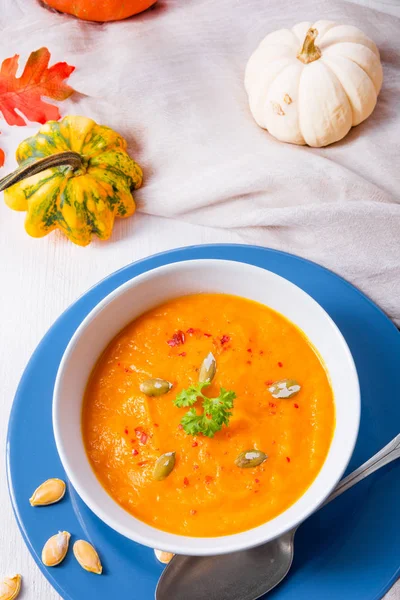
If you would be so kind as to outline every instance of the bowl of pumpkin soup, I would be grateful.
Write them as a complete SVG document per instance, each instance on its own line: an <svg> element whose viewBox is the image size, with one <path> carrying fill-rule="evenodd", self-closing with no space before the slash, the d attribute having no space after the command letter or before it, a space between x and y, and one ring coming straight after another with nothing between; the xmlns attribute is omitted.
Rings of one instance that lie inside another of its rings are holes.
<svg viewBox="0 0 400 600"><path fill-rule="evenodd" d="M53 400L53 427L59 455L72 485L91 510L113 529L136 542L182 554L203 555L230 552L266 543L304 520L324 501L341 477L352 454L358 431L360 412L360 395L356 368L344 338L322 307L297 286L272 272L246 264L220 260L195 260L166 265L134 278L107 296L84 320L69 343L58 371Z"/></svg>

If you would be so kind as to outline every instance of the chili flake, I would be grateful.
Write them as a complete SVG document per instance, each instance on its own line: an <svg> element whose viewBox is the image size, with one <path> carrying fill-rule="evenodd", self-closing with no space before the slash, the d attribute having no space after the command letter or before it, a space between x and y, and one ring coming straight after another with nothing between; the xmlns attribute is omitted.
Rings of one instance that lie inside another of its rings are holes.
<svg viewBox="0 0 400 600"><path fill-rule="evenodd" d="M185 352L181 352L183 353L179 353L178 356L184 357L188 354Z"/></svg>
<svg viewBox="0 0 400 600"><path fill-rule="evenodd" d="M248 348L247 351L248 353L252 353L252 349L250 348Z"/></svg>
<svg viewBox="0 0 400 600"><path fill-rule="evenodd" d="M194 328L191 328L187 329L186 333L188 334L192 334L196 331L195 330Z"/></svg>
<svg viewBox="0 0 400 600"><path fill-rule="evenodd" d="M159 427L159 424L158 423L154 423L154 427Z"/></svg>
<svg viewBox="0 0 400 600"><path fill-rule="evenodd" d="M208 333L206 333L205 331L204 336L208 337L212 337L212 334Z"/></svg>
<svg viewBox="0 0 400 600"><path fill-rule="evenodd" d="M147 443L148 438L147 434L143 432L140 437L140 443L144 444L143 445Z"/></svg>
<svg viewBox="0 0 400 600"><path fill-rule="evenodd" d="M290 457L286 457L287 462L290 463L291 460Z"/></svg>
<svg viewBox="0 0 400 600"><path fill-rule="evenodd" d="M273 380L267 380L266 382L265 380L265 385L268 386L269 386L273 384Z"/></svg>
<svg viewBox="0 0 400 600"><path fill-rule="evenodd" d="M204 480L206 484L208 484L212 482L213 478L214 477L206 475Z"/></svg>
<svg viewBox="0 0 400 600"><path fill-rule="evenodd" d="M252 361L248 360L247 362L246 360L247 364L251 365L252 363Z"/></svg>
<svg viewBox="0 0 400 600"><path fill-rule="evenodd" d="M230 337L227 335L223 335L220 340L221 345L225 345L224 344L229 342L230 341Z"/></svg>
<svg viewBox="0 0 400 600"><path fill-rule="evenodd" d="M183 331L179 330L180 331L175 332L170 340L167 341L167 344L171 347L173 347L181 345L185 343L185 335Z"/></svg>
<svg viewBox="0 0 400 600"><path fill-rule="evenodd" d="M279 367L283 367L283 363L279 361L278 364Z"/></svg>
<svg viewBox="0 0 400 600"><path fill-rule="evenodd" d="M193 467L195 470L199 469L199 465L195 464L194 463Z"/></svg>
<svg viewBox="0 0 400 600"><path fill-rule="evenodd" d="M138 428L134 428L136 429L134 430L137 437L140 438L142 434L142 429L140 427L136 427Z"/></svg>
<svg viewBox="0 0 400 600"><path fill-rule="evenodd" d="M129 432L128 429L128 428L125 428L124 432L127 436Z"/></svg>
<svg viewBox="0 0 400 600"><path fill-rule="evenodd" d="M181 424L179 424L178 427L178 429L182 430L183 429L183 425Z"/></svg>
<svg viewBox="0 0 400 600"><path fill-rule="evenodd" d="M132 455L135 456L139 454L138 450L137 449L133 449L132 451Z"/></svg>
<svg viewBox="0 0 400 600"><path fill-rule="evenodd" d="M198 446L198 442L194 441L192 444L192 447L197 447Z"/></svg>
<svg viewBox="0 0 400 600"><path fill-rule="evenodd" d="M144 460L146 461L142 461L136 464L138 464L138 466L142 466L146 465L148 461Z"/></svg>
<svg viewBox="0 0 400 600"><path fill-rule="evenodd" d="M132 444L136 443L136 440L135 439L131 439L130 442Z"/></svg>
<svg viewBox="0 0 400 600"><path fill-rule="evenodd" d="M296 409L300 407L299 406L297 403L294 403L294 406Z"/></svg>
<svg viewBox="0 0 400 600"><path fill-rule="evenodd" d="M259 352L260 355L263 355L264 353L263 349L262 351L261 349Z"/></svg>
<svg viewBox="0 0 400 600"><path fill-rule="evenodd" d="M276 404L272 402L269 402L269 406L272 408L275 408L276 406Z"/></svg>
<svg viewBox="0 0 400 600"><path fill-rule="evenodd" d="M130 371L130 369L128 368L126 368L124 369L126 373L129 373Z"/></svg>
<svg viewBox="0 0 400 600"><path fill-rule="evenodd" d="M254 483L259 483L259 479L256 478L254 481L256 482Z"/></svg>
<svg viewBox="0 0 400 600"><path fill-rule="evenodd" d="M191 509L190 511L190 515L194 516L197 512L195 509Z"/></svg>
<svg viewBox="0 0 400 600"><path fill-rule="evenodd" d="M186 476L183 480L183 482L184 486L188 486L189 484L189 480Z"/></svg>

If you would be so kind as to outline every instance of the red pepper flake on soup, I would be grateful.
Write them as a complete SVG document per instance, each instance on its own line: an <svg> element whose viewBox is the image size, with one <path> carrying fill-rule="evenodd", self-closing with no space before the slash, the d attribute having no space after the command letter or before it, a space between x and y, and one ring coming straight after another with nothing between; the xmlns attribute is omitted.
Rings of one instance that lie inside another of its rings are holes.
<svg viewBox="0 0 400 600"><path fill-rule="evenodd" d="M167 343L170 347L174 347L185 344L185 335L183 331L182 330L178 330L178 331L174 333L171 339L167 341Z"/></svg>
<svg viewBox="0 0 400 600"><path fill-rule="evenodd" d="M220 338L220 342L222 346L223 345L229 342L230 341L230 337L228 335L224 335Z"/></svg>
<svg viewBox="0 0 400 600"><path fill-rule="evenodd" d="M147 434L143 432L140 437L140 443L144 445L146 444L148 439L148 435Z"/></svg>

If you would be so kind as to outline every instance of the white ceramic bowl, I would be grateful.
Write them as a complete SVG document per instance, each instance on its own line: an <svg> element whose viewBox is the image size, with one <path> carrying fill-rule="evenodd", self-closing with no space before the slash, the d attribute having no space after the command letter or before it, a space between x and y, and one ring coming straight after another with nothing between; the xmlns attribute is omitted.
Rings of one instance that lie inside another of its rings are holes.
<svg viewBox="0 0 400 600"><path fill-rule="evenodd" d="M131 280L114 291L95 307L82 323L70 341L60 365L55 386L53 404L53 422L55 438L59 454L68 477L80 496L96 515L111 527L128 538L151 547L165 549L179 554L198 555L210 555L230 552L259 545L276 537L303 521L323 502L343 474L353 451L358 432L360 412L360 397L358 379L352 356L342 335L325 311L306 293L285 279L271 272L242 263L218 260L197 260L177 263L155 269ZM85 387L92 369L102 351L122 328L145 311L171 298L198 292L219 292L237 295L263 303L281 313L303 330L322 357L329 373L336 403L336 428L327 458L318 476L300 499L283 513L267 523L242 533L212 538L197 538L171 534L157 529L133 517L116 503L102 487L91 468L85 452L81 431L81 410Z"/></svg>

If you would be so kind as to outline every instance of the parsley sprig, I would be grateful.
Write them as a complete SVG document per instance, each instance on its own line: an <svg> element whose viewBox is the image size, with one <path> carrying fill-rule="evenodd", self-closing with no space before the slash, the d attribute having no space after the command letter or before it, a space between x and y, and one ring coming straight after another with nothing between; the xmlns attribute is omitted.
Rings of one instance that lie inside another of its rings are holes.
<svg viewBox="0 0 400 600"><path fill-rule="evenodd" d="M236 397L235 391L228 391L221 387L219 396L214 398L210 398L203 393L203 389L209 386L211 382L207 381L193 384L179 393L174 401L175 405L179 408L186 407L192 407L183 417L181 421L184 430L187 434L195 436L201 434L211 437L225 425L227 425L232 414L233 402ZM199 415L193 405L201 398L202 399L203 413Z"/></svg>

